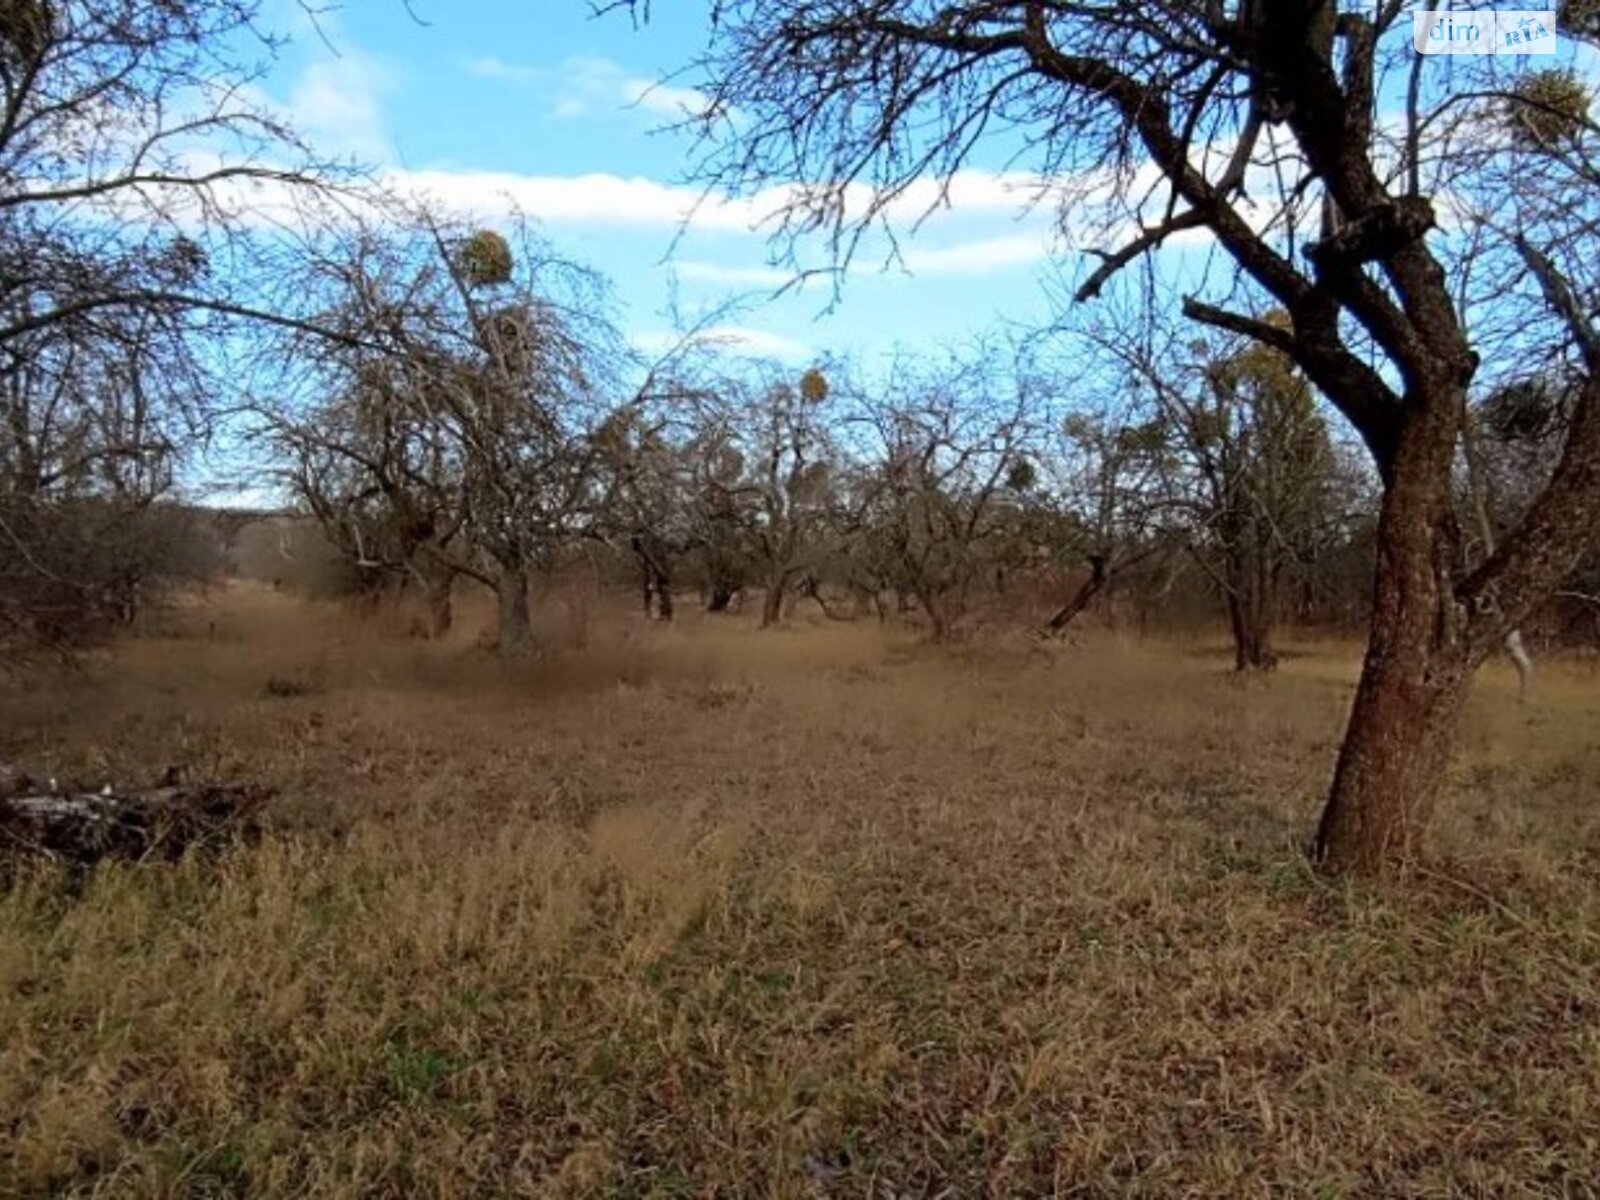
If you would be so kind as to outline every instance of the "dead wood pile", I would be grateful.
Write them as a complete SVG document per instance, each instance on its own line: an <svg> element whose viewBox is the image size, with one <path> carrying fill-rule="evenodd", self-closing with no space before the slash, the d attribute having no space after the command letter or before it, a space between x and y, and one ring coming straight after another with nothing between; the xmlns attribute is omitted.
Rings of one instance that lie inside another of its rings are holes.
<svg viewBox="0 0 1600 1200"><path fill-rule="evenodd" d="M86 867L107 858L130 860L175 860L192 848L213 847L233 838L257 833L260 809L272 795L270 789L250 784L184 784L179 771L171 769L157 786L138 788L62 786L53 780L40 780L0 763L0 863L35 857Z"/></svg>

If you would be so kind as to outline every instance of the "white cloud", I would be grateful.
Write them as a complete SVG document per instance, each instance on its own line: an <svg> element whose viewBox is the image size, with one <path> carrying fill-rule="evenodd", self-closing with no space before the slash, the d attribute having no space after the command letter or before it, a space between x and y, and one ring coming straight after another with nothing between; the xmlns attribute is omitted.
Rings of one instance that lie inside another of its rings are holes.
<svg viewBox="0 0 1600 1200"><path fill-rule="evenodd" d="M795 204L805 195L801 184L775 185L741 197L642 177L597 173L574 176L551 176L485 171L406 170L390 172L388 181L401 190L430 195L444 204L467 211L504 211L514 208L548 222L649 227L688 226L696 230L746 233L771 229L786 208ZM1019 217L1039 201L1059 194L1059 186L1037 175L966 170L947 180L922 180L884 205L884 216L904 231L927 214L930 225L954 217ZM865 185L850 186L845 201L846 217L860 217L871 205L872 193ZM989 250L1012 264L1024 258L1020 237L991 238ZM937 257L924 261L929 269L941 269Z"/></svg>
<svg viewBox="0 0 1600 1200"><path fill-rule="evenodd" d="M652 82L633 77L623 66L608 58L589 55L571 56L552 66L511 62L494 55L469 57L460 62L463 69L475 76L517 86L536 86L549 94L552 113L564 119L612 114L631 106L675 116L682 115L674 102L688 98L688 89L667 89L668 94L652 95Z"/></svg>
<svg viewBox="0 0 1600 1200"><path fill-rule="evenodd" d="M687 223L700 230L748 233L757 230L794 192L779 187L739 199L642 177L626 177L602 173L573 176L546 176L482 171L399 170L387 174L387 182L401 191L430 197L450 208L491 214L517 210L546 222L673 228Z"/></svg>
<svg viewBox="0 0 1600 1200"><path fill-rule="evenodd" d="M460 66L469 73L484 78L495 79L518 84L534 82L544 74L538 68L506 62L495 55L464 58Z"/></svg>
<svg viewBox="0 0 1600 1200"><path fill-rule="evenodd" d="M924 214L961 213L1018 214L1060 198L1065 192L1064 181L1032 172L994 171L967 167L947 177L926 176L918 179L885 205L885 214L891 221L919 220ZM850 189L849 204L853 212L864 211L873 193L863 186Z"/></svg>
<svg viewBox="0 0 1600 1200"><path fill-rule="evenodd" d="M794 272L771 266L733 266L699 260L682 260L673 264L680 278L693 281L741 286L779 288L797 278Z"/></svg>
<svg viewBox="0 0 1600 1200"><path fill-rule="evenodd" d="M914 238L901 243L898 265L906 275L924 278L944 276L981 276L1043 262L1057 252L1056 240L1048 229L1037 229L936 246L921 246ZM796 271L766 265L731 265L695 259L677 261L674 266L680 278L696 282L775 289L797 281L800 277ZM900 274L893 266L886 277L893 279Z"/></svg>
<svg viewBox="0 0 1600 1200"><path fill-rule="evenodd" d="M517 86L538 85L553 94L552 111L564 120L590 115L606 115L632 109L676 121L699 114L709 106L709 98L700 90L638 76L610 58L583 55L566 58L553 67L511 62L494 55L463 58L459 64L468 74Z"/></svg>
<svg viewBox="0 0 1600 1200"><path fill-rule="evenodd" d="M716 326L706 332L706 340L721 346L732 353L753 357L774 358L789 360L806 360L815 356L811 347L794 339L762 330L737 325Z"/></svg>
<svg viewBox="0 0 1600 1200"><path fill-rule="evenodd" d="M599 173L571 176L391 167L380 171L379 181L393 194L430 202L445 211L492 223L520 214L545 225L559 240L562 227L660 234L663 250L674 233L687 233L692 251L668 264L682 281L733 289L778 289L807 282L802 271L761 261L778 214L801 195L798 186L776 186L743 198L643 177ZM1029 266L1068 251L1072 243L1057 227L1054 210L1034 212L1019 223L1013 207L994 209L999 197L1016 195L1008 185L982 186L972 177L950 191L958 205L912 230L909 221L899 223L899 259L891 258L889 242L873 235L858 248L854 264L857 275L871 279L875 266L887 267L881 279L985 276ZM245 220L292 225L297 220L294 193L279 182L237 180L216 189L216 197ZM819 272L831 267L825 241L802 242L797 248ZM1096 241L1116 245L1119 234Z"/></svg>
<svg viewBox="0 0 1600 1200"><path fill-rule="evenodd" d="M1048 258L1053 252L1052 240L1046 232L1018 233L940 247L922 247L913 243L903 248L902 258L907 271L916 276L952 275L980 275L1033 264Z"/></svg>
<svg viewBox="0 0 1600 1200"><path fill-rule="evenodd" d="M348 48L338 58L320 59L308 65L295 80L284 107L291 124L323 152L351 156L369 162L387 161L392 155L392 144L382 112L384 95L395 85L394 73L378 59Z"/></svg>
<svg viewBox="0 0 1600 1200"><path fill-rule="evenodd" d="M672 85L640 78L624 80L622 93L629 105L657 115L676 120L694 117L706 111L710 106L710 97L697 89Z"/></svg>
<svg viewBox="0 0 1600 1200"><path fill-rule="evenodd" d="M752 327L734 324L723 324L701 331L697 341L716 346L728 353L744 357L799 362L813 360L816 356L813 348L792 338ZM637 334L631 339L635 346L646 353L665 353L677 347L682 341L681 335L668 331L650 331Z"/></svg>
<svg viewBox="0 0 1600 1200"><path fill-rule="evenodd" d="M625 73L619 65L609 59L591 56L574 56L565 60L553 71L544 71L543 78L552 82L558 90L555 110L558 116L570 118L596 113L615 112L623 106L625 99Z"/></svg>

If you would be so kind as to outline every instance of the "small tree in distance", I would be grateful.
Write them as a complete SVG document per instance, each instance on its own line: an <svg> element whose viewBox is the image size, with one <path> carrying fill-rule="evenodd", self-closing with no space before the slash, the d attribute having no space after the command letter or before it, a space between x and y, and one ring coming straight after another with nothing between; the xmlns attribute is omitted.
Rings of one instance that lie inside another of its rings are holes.
<svg viewBox="0 0 1600 1200"><path fill-rule="evenodd" d="M852 423L865 447L864 498L859 533L885 584L916 599L928 621L931 635L938 642L952 636L965 613L973 587L988 570L1005 570L998 553L1012 527L1013 508L1039 481L1032 459L1035 431L1026 386L1019 383L1009 397L981 360L917 369L902 363L883 389L883 399L864 398Z"/></svg>
<svg viewBox="0 0 1600 1200"><path fill-rule="evenodd" d="M357 502L389 532L387 562L374 542L350 546L374 568L398 569L445 583L455 573L476 578L497 596L497 646L502 657L517 658L532 649L529 579L599 520L604 447L591 436L615 391L613 369L623 356L605 314L604 290L592 274L554 255L526 230L512 243L497 233L471 230L422 208L402 221L335 239L317 254L303 285L310 317L347 335L334 341L292 330L285 352L269 358L283 368L259 382L275 401L257 408L280 442L294 448L293 484L337 541L348 542ZM284 394L296 397L298 411L282 412ZM305 468L316 461L328 464L317 477ZM342 479L336 494L319 484Z"/></svg>

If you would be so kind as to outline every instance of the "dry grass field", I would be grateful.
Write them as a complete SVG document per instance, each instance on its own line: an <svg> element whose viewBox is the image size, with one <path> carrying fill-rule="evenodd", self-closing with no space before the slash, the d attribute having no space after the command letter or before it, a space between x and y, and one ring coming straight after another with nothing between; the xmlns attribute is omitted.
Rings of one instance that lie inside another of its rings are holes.
<svg viewBox="0 0 1600 1200"><path fill-rule="evenodd" d="M145 778L176 762L207 778L267 780L281 790L266 837L207 859L101 867L84 881L34 868L0 894L0 1194L95 1196L981 1197L986 1196L1583 1196L1600 1194L1600 682L1592 663L1547 665L1537 705L1519 710L1500 667L1482 677L1427 872L1401 885L1332 885L1307 872L1298 848L1313 824L1357 666L1353 646L1299 645L1273 678L1236 680L1221 644L1135 642L1096 632L1063 647L1000 638L934 649L907 631L805 620L763 635L748 615L653 629L631 614L606 614L588 644L506 671L461 636L432 646L384 636L345 613L241 585L78 668L14 681L0 701L0 758L83 780Z"/></svg>

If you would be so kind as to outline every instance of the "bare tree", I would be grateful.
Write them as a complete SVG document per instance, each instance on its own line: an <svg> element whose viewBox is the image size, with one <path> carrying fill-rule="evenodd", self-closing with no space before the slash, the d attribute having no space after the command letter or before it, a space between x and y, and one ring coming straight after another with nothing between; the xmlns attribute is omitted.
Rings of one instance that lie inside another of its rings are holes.
<svg viewBox="0 0 1600 1200"><path fill-rule="evenodd" d="M741 558L764 589L761 627L771 627L781 619L789 589L826 557L831 527L832 478L837 466L828 381L820 369L811 369L794 384L774 369L761 372L753 379L730 375L702 402L697 424L696 506L707 549L731 567L733 558ZM725 590L731 579L713 579L713 608L725 607L726 597L714 594L720 582Z"/></svg>
<svg viewBox="0 0 1600 1200"><path fill-rule="evenodd" d="M727 310L718 307L688 325L653 364L629 363L642 380L633 394L598 423L590 438L596 455L598 500L588 534L631 559L637 568L645 616L671 622L675 611L674 594L680 573L698 555L715 609L725 608L742 579L739 510L735 481L737 456L727 447L728 420L719 400L723 384L716 326Z"/></svg>
<svg viewBox="0 0 1600 1200"><path fill-rule="evenodd" d="M1277 663L1271 635L1280 610L1285 573L1316 560L1325 543L1343 533L1337 460L1312 389L1290 360L1271 347L1239 341L1184 340L1157 322L1144 338L1102 336L1097 339L1105 354L1122 363L1133 386L1153 403L1152 420L1145 428L1160 445L1158 486L1146 497L1168 515L1168 531L1178 535L1223 600L1234 643L1237 670L1272 669Z"/></svg>
<svg viewBox="0 0 1600 1200"><path fill-rule="evenodd" d="M684 515L689 525L689 548L698 565L704 583L707 610L714 613L727 612L752 577L753 567L747 531L751 496L740 484L744 460L725 421L713 420L699 423L691 440L683 447L689 488Z"/></svg>
<svg viewBox="0 0 1600 1200"><path fill-rule="evenodd" d="M381 227L352 223L305 245L298 279L318 328L338 334L330 338L291 329L267 349L257 391L265 397L252 408L269 440L276 466L271 475L318 522L327 538L353 566L361 589L373 594L418 584L424 596L427 634L437 637L452 625L452 586L468 554L461 532L467 516L463 454L436 412L434 389L454 364L440 327L440 271L434 266L432 241L414 229L398 237Z"/></svg>
<svg viewBox="0 0 1600 1200"><path fill-rule="evenodd" d="M377 361L361 372L348 390L312 407L308 413L268 413L267 419L283 463L281 476L289 491L317 521L333 546L354 566L363 589L375 593L391 586L401 592L416 584L422 594L427 619L421 630L429 637L442 636L452 625L452 588L458 573L459 537L465 514L460 457L437 424L425 418L426 409L407 389L422 381L406 380L408 363Z"/></svg>
<svg viewBox="0 0 1600 1200"><path fill-rule="evenodd" d="M528 590L531 573L551 566L560 550L593 525L600 507L601 445L590 435L615 388L614 367L622 359L600 281L588 271L554 255L522 226L514 242L493 231L475 230L422 208L403 224L337 242L314 260L302 283L319 330L328 326L347 335L333 340L294 331L288 352L275 357L289 372L266 376L257 386L300 398L301 415L285 418L262 405L281 444L296 448L290 467L308 501L319 483L304 472L308 462L335 460L352 478L338 489L392 532L392 565L474 577L497 595L499 647L503 656L518 657L532 646ZM348 514L324 504L324 522L338 526ZM326 421L328 396L345 420Z"/></svg>
<svg viewBox="0 0 1600 1200"><path fill-rule="evenodd" d="M854 425L870 446L862 529L872 557L890 587L915 597L926 616L935 641L950 637L966 610L973 585L994 565L996 552L1010 530L1013 507L1036 483L1027 384L1015 380L1008 396L982 357L946 368L920 369L902 363L886 386L883 400L865 400Z"/></svg>
<svg viewBox="0 0 1600 1200"><path fill-rule="evenodd" d="M600 456L602 501L596 532L606 542L623 546L638 568L645 617L665 621L673 620L676 565L695 543L692 509L691 468L687 449L672 440L670 420L632 402L608 416L593 436Z"/></svg>
<svg viewBox="0 0 1600 1200"><path fill-rule="evenodd" d="M160 4L119 0L16 0L0 13L0 568L1 607L13 634L69 635L73 626L93 626L107 606L128 612L157 568L137 561L145 539L133 536L173 485L181 458L204 439L230 390L229 350L262 321L291 322L264 298L261 249L243 221L241 185L265 185L285 204L317 194L331 176L277 119L246 101L257 72L250 55L271 52L252 0L181 0Z"/></svg>
<svg viewBox="0 0 1600 1200"><path fill-rule="evenodd" d="M1108 593L1122 573L1172 548L1163 523L1165 513L1161 490L1165 438L1163 428L1121 377L1113 377L1110 396L1097 397L1079 385L1073 411L1058 420L1048 452L1041 458L1050 490L1069 518L1054 548L1056 561L1064 568L1088 568L1083 580L1044 626L1046 635L1061 634L1100 597Z"/></svg>
<svg viewBox="0 0 1600 1200"><path fill-rule="evenodd" d="M1572 404L1591 372L1594 308L1581 281L1592 272L1581 257L1600 228L1600 130L1590 114L1595 89L1569 65L1531 69L1485 83L1466 95L1441 137L1449 149L1455 214L1465 232L1451 247L1457 294L1485 363L1476 380L1480 411L1467 411L1461 427L1466 502L1476 533L1474 568L1497 554L1501 538L1516 525L1501 518L1526 516L1559 467L1581 408ZM1592 4L1561 4L1559 21L1574 38L1593 43L1600 30ZM1535 668L1519 627L1510 628L1504 645L1518 672L1521 699L1531 696ZM1526 419L1542 411L1542 427L1534 437L1498 437L1511 427L1480 429L1479 415L1506 418L1518 409ZM1521 478L1515 483L1497 476L1488 458L1519 460ZM1527 337L1528 325L1542 326L1546 311L1559 322L1543 343ZM1497 503L1501 485L1509 484L1504 504Z"/></svg>
<svg viewBox="0 0 1600 1200"><path fill-rule="evenodd" d="M1544 301L1525 333L1568 346L1582 384L1563 458L1539 498L1484 562L1467 571L1452 476L1467 391L1480 365L1451 288L1445 255L1430 241L1440 180L1457 187L1466 162L1433 136L1439 115L1459 108L1464 71L1495 71L1493 56L1444 76L1410 55L1411 13L1399 0L1375 6L1304 0L1259 4L1148 0L1087 4L1056 0L882 3L872 0L729 0L705 66L713 107L742 113L736 137L716 137L707 178L734 188L794 179L788 230L830 229L842 257L923 178L949 179L989 128L1021 133L1045 182L1107 201L1108 231L1134 221L1139 232L1111 248L1078 290L1091 298L1120 270L1183 231L1205 229L1237 272L1197 279L1184 311L1193 319L1270 346L1290 359L1359 432L1383 481L1370 646L1314 853L1330 869L1386 870L1415 858L1441 785L1472 671L1571 570L1600 525L1600 344L1575 280L1594 255L1593 229L1575 220L1524 221L1518 250ZM1376 121L1390 77L1406 90L1406 116L1395 128Z"/></svg>

